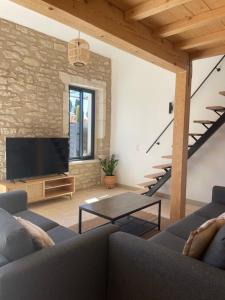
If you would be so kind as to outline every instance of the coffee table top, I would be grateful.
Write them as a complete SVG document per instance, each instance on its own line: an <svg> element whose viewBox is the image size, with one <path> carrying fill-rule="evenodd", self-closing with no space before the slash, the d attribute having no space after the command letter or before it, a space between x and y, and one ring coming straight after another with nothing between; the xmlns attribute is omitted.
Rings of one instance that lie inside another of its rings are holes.
<svg viewBox="0 0 225 300"><path fill-rule="evenodd" d="M151 197L136 194L131 192L127 192L122 194L105 199L88 204L84 204L80 206L80 209L110 220L115 220L127 215L135 212L155 204L161 201Z"/></svg>

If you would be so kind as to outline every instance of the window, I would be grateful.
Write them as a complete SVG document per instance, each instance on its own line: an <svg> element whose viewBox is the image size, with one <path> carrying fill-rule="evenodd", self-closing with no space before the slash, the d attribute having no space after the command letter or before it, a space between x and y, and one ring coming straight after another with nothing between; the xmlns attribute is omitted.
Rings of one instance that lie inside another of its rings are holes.
<svg viewBox="0 0 225 300"><path fill-rule="evenodd" d="M91 90L75 87L70 86L69 91L69 101L70 105L69 112L70 116L69 121L69 126L70 148L70 160L81 160L90 159L94 158L94 135L95 113L95 92Z"/></svg>

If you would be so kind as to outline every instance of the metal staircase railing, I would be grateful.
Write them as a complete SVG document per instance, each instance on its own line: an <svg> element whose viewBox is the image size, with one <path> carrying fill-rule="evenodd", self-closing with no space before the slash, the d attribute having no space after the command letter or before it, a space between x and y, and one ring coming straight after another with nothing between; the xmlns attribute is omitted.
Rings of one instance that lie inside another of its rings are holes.
<svg viewBox="0 0 225 300"><path fill-rule="evenodd" d="M200 121L193 121L203 125L206 130L203 134L194 133L188 134L194 139L194 143L188 146L188 159L209 139L225 122L225 107L215 106L206 108L216 113L218 117L217 117L216 121L210 121L206 120ZM149 190L143 193L144 195L151 196L160 188L161 188L164 183L168 181L171 176L172 164L166 164L154 167L161 168L166 172L162 175L162 173L156 174L155 181L151 182L147 185ZM219 66L224 59L225 55L224 55L204 79L192 95L191 98L193 98L196 94L206 82L215 70L220 71L221 69ZM146 153L150 151L155 144L158 144L160 137L163 135L173 122L172 119L163 130L154 142L149 148Z"/></svg>
<svg viewBox="0 0 225 300"><path fill-rule="evenodd" d="M225 57L225 55L222 56L222 57L214 67L204 79L201 83L193 93L191 96L191 100L194 97L201 88L211 76L214 72L215 70L219 71L222 69L219 66L224 59ZM153 147L157 144L158 146L160 143L160 139L171 125L173 123L174 119L172 119L165 127L159 135L154 141L148 149L146 150L146 154L148 154Z"/></svg>
<svg viewBox="0 0 225 300"><path fill-rule="evenodd" d="M189 145L188 154L188 158L189 158L208 140L225 122L225 110L222 112L220 112L215 109L214 111L219 115L218 119L210 125L206 126L204 125L207 125L203 123L201 124L207 128L206 132L202 134L199 138L194 137L195 142L190 147ZM171 168L166 168L168 169L164 169L165 173L164 175L158 178L156 183L148 187L149 191L145 193L142 193L148 196L152 196L171 176Z"/></svg>

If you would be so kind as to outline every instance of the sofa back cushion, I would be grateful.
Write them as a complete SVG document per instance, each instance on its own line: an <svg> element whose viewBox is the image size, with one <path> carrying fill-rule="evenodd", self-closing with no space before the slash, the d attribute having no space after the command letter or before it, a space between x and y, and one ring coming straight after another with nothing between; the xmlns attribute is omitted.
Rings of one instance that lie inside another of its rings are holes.
<svg viewBox="0 0 225 300"><path fill-rule="evenodd" d="M33 246L32 238L24 227L16 221L14 217L4 210L0 208L0 254L4 257L9 261L13 261L23 257L35 251L34 244Z"/></svg>
<svg viewBox="0 0 225 300"><path fill-rule="evenodd" d="M205 252L202 258L202 261L215 267L222 268L220 269L225 269L225 224L217 233L211 242L209 246Z"/></svg>

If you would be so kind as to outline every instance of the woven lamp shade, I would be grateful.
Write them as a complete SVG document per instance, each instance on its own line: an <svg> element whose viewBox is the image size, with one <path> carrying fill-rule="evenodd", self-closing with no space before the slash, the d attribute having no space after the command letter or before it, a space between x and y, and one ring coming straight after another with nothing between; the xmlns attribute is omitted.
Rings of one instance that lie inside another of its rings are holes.
<svg viewBox="0 0 225 300"><path fill-rule="evenodd" d="M84 40L79 38L73 40L68 43L68 55L69 63L75 66L84 66L88 64L90 57L90 49L89 44Z"/></svg>

